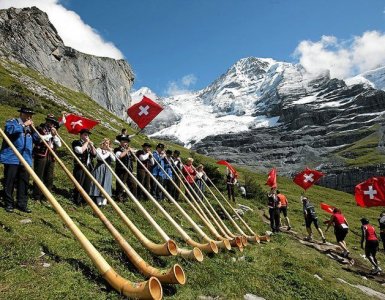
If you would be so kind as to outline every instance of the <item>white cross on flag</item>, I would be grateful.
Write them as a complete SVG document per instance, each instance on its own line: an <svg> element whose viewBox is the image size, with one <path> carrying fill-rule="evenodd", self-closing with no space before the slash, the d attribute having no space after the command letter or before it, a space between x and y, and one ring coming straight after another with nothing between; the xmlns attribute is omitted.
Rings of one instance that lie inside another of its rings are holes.
<svg viewBox="0 0 385 300"><path fill-rule="evenodd" d="M362 207L381 206L385 206L385 177L372 177L367 180L355 186L355 197L357 204Z"/></svg>
<svg viewBox="0 0 385 300"><path fill-rule="evenodd" d="M293 180L296 184L300 186L305 190L309 188L319 179L324 175L323 173L315 170L313 170L306 168L305 170L295 176Z"/></svg>
<svg viewBox="0 0 385 300"><path fill-rule="evenodd" d="M62 118L58 120L64 123L69 133L75 134L79 134L82 129L86 129L90 130L98 124L99 124L99 121L98 121L73 114L69 114Z"/></svg>
<svg viewBox="0 0 385 300"><path fill-rule="evenodd" d="M128 108L127 112L129 117L137 124L140 129L142 129L148 125L163 109L160 105L145 96L143 96L143 98L140 102L135 104Z"/></svg>

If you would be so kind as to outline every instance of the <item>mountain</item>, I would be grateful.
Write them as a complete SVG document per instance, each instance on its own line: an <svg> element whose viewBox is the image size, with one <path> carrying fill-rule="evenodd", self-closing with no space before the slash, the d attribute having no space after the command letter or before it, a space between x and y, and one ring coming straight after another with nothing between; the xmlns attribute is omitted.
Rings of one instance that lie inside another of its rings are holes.
<svg viewBox="0 0 385 300"><path fill-rule="evenodd" d="M352 173L357 173L357 167L370 166L371 170L375 169L381 174L385 168L382 164L385 160L381 145L383 129L380 125L384 120L385 92L381 90L385 85L385 68L380 68L346 81L331 78L328 72L316 75L307 73L301 65L275 61L271 59L250 57L242 59L229 68L224 74L205 89L187 94L157 100L173 111L177 117L168 127L152 132L152 136L173 139L201 153L263 171L274 166L278 168L280 174L290 175L306 166L321 168L331 176L324 180L325 185L351 192L353 188L363 177L346 180ZM343 174L339 180L337 174Z"/></svg>
<svg viewBox="0 0 385 300"><path fill-rule="evenodd" d="M65 46L61 38L48 18L47 14L35 7L19 9L12 8L5 10L0 10L0 57L20 63L38 72L71 89L83 92L105 108L122 118L126 117L125 111L131 102L130 93L134 78L133 71L125 60L119 60L103 57L98 57L82 53L72 48Z"/></svg>

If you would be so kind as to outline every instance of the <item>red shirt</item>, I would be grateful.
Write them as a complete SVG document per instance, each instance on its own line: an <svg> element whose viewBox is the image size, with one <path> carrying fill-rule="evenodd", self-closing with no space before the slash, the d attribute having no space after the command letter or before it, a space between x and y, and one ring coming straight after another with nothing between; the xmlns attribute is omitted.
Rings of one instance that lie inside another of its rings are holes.
<svg viewBox="0 0 385 300"><path fill-rule="evenodd" d="M375 228L372 225L368 224L366 225L364 225L363 228L365 231L366 235L366 239L367 241L371 241L378 240L375 232Z"/></svg>
<svg viewBox="0 0 385 300"><path fill-rule="evenodd" d="M194 183L195 179L196 172L193 167L191 164L191 166L187 165L184 165L182 171L185 177L185 181L191 185Z"/></svg>
<svg viewBox="0 0 385 300"><path fill-rule="evenodd" d="M342 214L338 213L334 213L333 216L333 221L335 226L339 226L346 223L345 220L345 218Z"/></svg>
<svg viewBox="0 0 385 300"><path fill-rule="evenodd" d="M287 206L288 202L286 196L282 194L277 194L277 198L278 197L281 204L281 206Z"/></svg>

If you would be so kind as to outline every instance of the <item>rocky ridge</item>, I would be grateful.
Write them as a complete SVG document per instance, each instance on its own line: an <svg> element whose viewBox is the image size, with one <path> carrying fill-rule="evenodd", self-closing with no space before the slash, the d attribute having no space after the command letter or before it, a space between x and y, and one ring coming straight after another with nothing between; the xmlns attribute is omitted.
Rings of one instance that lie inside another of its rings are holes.
<svg viewBox="0 0 385 300"><path fill-rule="evenodd" d="M105 108L122 118L126 117L125 111L131 102L130 92L134 79L133 71L126 61L103 57L98 57L82 53L65 45L50 21L47 14L35 7L19 9L13 8L5 10L0 10L0 57L8 59L22 64L43 74L56 82L74 90L83 92Z"/></svg>
<svg viewBox="0 0 385 300"><path fill-rule="evenodd" d="M382 69L366 73L352 83L330 77L328 72L315 75L307 73L301 66L269 59L250 57L239 61L228 69L224 74L205 89L193 93L159 100L176 112L179 118L170 126L153 134L158 137L165 137L188 144L198 152L264 172L273 167L278 168L279 174L289 176L307 166L327 170L327 175L321 184L351 192L354 185L366 179L368 174L382 175L383 170L373 166L370 160L357 167L351 167L347 160L353 160L357 154L348 149L369 136L373 137L370 143L363 142L362 148L367 148L385 161L384 155L378 151L383 135L380 134L380 124L384 123L385 103L385 91L375 88L382 83ZM185 140L194 129L192 122L185 122L192 113L199 115L198 110L209 112L202 119L200 132L192 135L193 139ZM215 122L225 121L219 131L208 119L213 116ZM195 112L183 110L190 102ZM262 123L257 121L262 118L269 121ZM232 121L234 126L226 127ZM276 122L270 122L275 118Z"/></svg>

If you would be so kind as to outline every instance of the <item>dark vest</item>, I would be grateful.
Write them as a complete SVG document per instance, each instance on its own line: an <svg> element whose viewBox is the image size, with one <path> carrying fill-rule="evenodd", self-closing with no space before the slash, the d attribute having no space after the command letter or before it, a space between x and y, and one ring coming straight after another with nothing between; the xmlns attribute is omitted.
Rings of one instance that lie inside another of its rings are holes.
<svg viewBox="0 0 385 300"><path fill-rule="evenodd" d="M141 161L142 163L141 165L138 161L137 164L137 170L139 170L144 169L142 165L143 164L149 171L151 168L152 167L150 158L146 159L145 161ZM146 153L145 154L144 150L139 150L136 152L136 156L139 161L139 156L141 155L145 155Z"/></svg>
<svg viewBox="0 0 385 300"><path fill-rule="evenodd" d="M128 154L122 158L118 158L117 156L117 159L121 159L120 160L130 171L131 173L133 170L133 158L132 154ZM121 163L117 161L116 164L116 172L125 170ZM116 154L118 152L123 152L125 149L122 147L118 147L114 149L114 153Z"/></svg>
<svg viewBox="0 0 385 300"><path fill-rule="evenodd" d="M93 167L93 163L92 159L96 156L92 154L89 148L81 154L76 153L74 148L78 146L83 147L81 146L85 143L80 140L76 140L72 142L72 148L75 154L83 164L89 167ZM74 160L74 165L77 166L78 164L76 160ZM90 165L87 165L88 158L90 161Z"/></svg>
<svg viewBox="0 0 385 300"><path fill-rule="evenodd" d="M54 159L51 154L51 153L47 148L42 140L41 140L34 146L33 150L33 154L34 158L50 157L52 160ZM51 132L50 128L45 126L45 123L41 123L39 127L37 127L37 131L42 135L47 135ZM55 152L57 147L53 143L53 137L49 140L51 141L45 141L49 144L53 144L54 145L53 149Z"/></svg>

